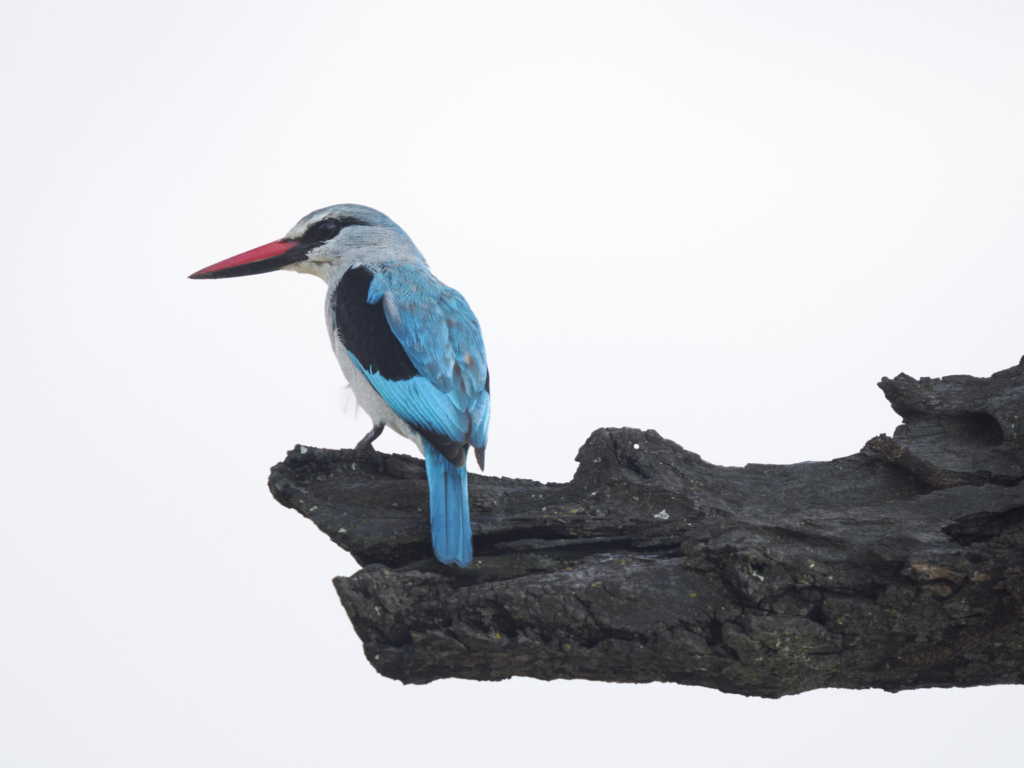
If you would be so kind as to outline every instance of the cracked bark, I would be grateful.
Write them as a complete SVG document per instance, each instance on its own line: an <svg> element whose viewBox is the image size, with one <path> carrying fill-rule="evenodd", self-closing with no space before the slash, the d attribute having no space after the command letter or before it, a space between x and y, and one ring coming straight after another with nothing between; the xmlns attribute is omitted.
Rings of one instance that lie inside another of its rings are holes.
<svg viewBox="0 0 1024 768"><path fill-rule="evenodd" d="M383 675L413 684L449 677L489 680L518 676L634 682L668 681L772 698L822 687L906 689L1024 682L1024 468L1024 361L985 379L963 376L916 380L904 374L878 384L903 421L892 436L873 437L858 454L830 461L782 465L715 466L650 430L599 429L582 445L573 481L557 485L471 474L470 489L476 558L469 569L443 567L430 556L425 467L419 459L364 451L296 447L271 473L269 485L276 500L306 516L364 567L334 583L372 665Z"/></svg>

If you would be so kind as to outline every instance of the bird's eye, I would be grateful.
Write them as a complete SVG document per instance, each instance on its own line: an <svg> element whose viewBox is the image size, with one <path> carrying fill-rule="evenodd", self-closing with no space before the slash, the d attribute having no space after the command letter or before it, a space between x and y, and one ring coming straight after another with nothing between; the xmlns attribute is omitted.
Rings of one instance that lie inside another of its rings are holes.
<svg viewBox="0 0 1024 768"><path fill-rule="evenodd" d="M339 232L341 227L337 221L328 219L318 222L313 228L315 236L319 239L326 240L334 237Z"/></svg>

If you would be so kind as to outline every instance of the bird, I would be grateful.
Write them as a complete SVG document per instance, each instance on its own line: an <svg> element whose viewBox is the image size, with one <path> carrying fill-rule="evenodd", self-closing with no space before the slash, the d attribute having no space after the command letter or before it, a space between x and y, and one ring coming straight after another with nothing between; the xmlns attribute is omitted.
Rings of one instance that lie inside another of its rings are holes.
<svg viewBox="0 0 1024 768"><path fill-rule="evenodd" d="M464 296L433 276L425 259L407 234L385 214L363 205L343 204L316 210L302 218L283 238L206 267L188 276L192 279L221 279L285 270L316 275L328 284L324 314L334 353L360 407L372 418L372 429L356 446L358 450L368 449L387 427L413 442L424 456L428 478L431 537L434 554L441 563L469 567L473 554L469 509L467 458L471 446L479 468L484 470L490 413L490 375L480 325Z"/></svg>

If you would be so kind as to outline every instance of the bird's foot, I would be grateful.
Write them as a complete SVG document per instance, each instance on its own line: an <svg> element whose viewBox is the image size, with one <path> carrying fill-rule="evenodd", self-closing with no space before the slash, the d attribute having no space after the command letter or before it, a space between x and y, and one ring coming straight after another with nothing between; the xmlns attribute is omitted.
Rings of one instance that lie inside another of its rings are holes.
<svg viewBox="0 0 1024 768"><path fill-rule="evenodd" d="M365 454L367 458L374 462L379 472L383 474L385 467L384 459L375 449L372 444L375 439L383 432L384 424L378 424L365 436L357 444L355 450L358 453Z"/></svg>
<svg viewBox="0 0 1024 768"><path fill-rule="evenodd" d="M373 449L372 444L382 433L385 426L383 422L378 424L375 424L371 431L360 440L356 447L357 452L369 449L375 452L375 449Z"/></svg>

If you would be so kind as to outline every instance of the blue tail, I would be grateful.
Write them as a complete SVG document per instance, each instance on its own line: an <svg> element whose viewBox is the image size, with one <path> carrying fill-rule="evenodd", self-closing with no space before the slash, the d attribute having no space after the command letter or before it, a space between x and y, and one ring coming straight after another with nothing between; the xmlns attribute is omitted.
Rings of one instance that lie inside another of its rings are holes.
<svg viewBox="0 0 1024 768"><path fill-rule="evenodd" d="M468 475L466 465L456 468L430 444L424 441L424 445L430 497L430 514L433 549L438 560L446 564L456 564L466 568L473 558L468 495Z"/></svg>

